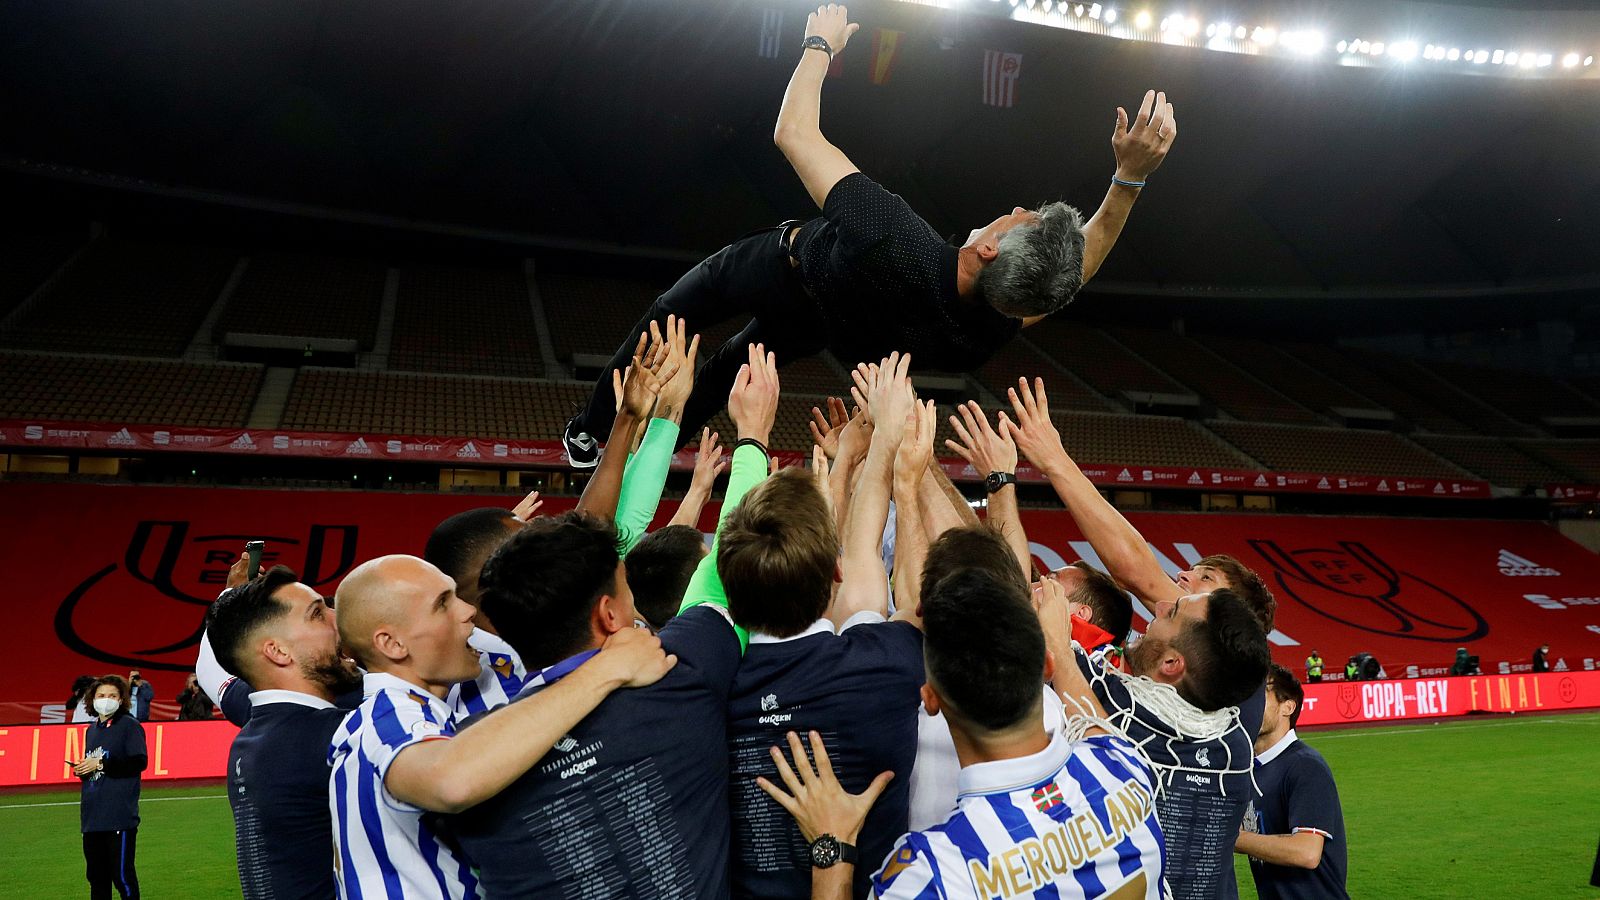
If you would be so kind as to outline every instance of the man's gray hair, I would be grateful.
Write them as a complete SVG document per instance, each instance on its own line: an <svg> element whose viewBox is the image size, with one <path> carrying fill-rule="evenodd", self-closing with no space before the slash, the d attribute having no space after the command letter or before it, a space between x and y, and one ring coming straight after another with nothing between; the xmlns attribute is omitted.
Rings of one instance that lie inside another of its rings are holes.
<svg viewBox="0 0 1600 900"><path fill-rule="evenodd" d="M1002 235L998 243L998 256L979 273L978 286L986 301L1001 313L1018 318L1051 314L1071 302L1083 283L1083 253L1085 240L1081 215L1075 208L1058 201L1040 206L1037 221L1014 227Z"/></svg>

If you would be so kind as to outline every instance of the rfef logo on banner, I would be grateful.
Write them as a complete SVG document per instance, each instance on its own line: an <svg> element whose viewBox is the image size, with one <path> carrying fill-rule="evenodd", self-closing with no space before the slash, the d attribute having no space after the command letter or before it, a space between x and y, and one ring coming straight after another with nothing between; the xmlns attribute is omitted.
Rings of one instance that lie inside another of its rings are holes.
<svg viewBox="0 0 1600 900"><path fill-rule="evenodd" d="M1561 573L1553 568L1545 567L1525 558L1512 553L1508 550L1502 549L1499 554L1498 561L1498 567L1502 575L1515 577L1530 576L1558 577Z"/></svg>

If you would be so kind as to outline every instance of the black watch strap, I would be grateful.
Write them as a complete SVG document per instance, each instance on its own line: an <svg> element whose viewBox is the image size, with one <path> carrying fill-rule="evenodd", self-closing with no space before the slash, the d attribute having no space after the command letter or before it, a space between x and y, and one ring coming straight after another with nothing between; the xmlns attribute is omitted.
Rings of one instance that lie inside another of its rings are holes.
<svg viewBox="0 0 1600 900"><path fill-rule="evenodd" d="M859 860L859 854L857 849L854 845L840 841L838 844L840 854L839 859L840 863L854 866L858 864Z"/></svg>
<svg viewBox="0 0 1600 900"><path fill-rule="evenodd" d="M811 35L804 38L802 44L803 50L819 50L825 52L831 59L834 55L834 51L828 41L819 35Z"/></svg>
<svg viewBox="0 0 1600 900"><path fill-rule="evenodd" d="M985 479L985 486L988 493L992 495L1008 485L1014 485L1018 483L1018 477L1013 473L995 471L988 474Z"/></svg>
<svg viewBox="0 0 1600 900"><path fill-rule="evenodd" d="M812 866L816 868L830 868L839 864L857 865L859 858L859 853L854 845L841 841L831 834L821 834L809 844L809 850Z"/></svg>

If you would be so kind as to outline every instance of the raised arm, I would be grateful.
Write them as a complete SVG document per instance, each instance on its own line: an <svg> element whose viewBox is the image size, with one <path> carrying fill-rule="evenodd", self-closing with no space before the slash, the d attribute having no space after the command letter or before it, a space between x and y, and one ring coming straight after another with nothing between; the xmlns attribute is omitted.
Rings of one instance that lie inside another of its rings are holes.
<svg viewBox="0 0 1600 900"><path fill-rule="evenodd" d="M823 136L820 127L820 93L832 56L842 52L848 40L859 28L859 24L849 23L847 8L830 4L820 7L807 18L806 38L820 37L828 48L805 49L786 89L774 133L774 141L794 168L816 205L821 208L833 186L846 176L859 170L852 162Z"/></svg>
<svg viewBox="0 0 1600 900"><path fill-rule="evenodd" d="M723 458L724 452L719 440L719 435L708 428L703 428L696 455L696 461L690 486L669 524L697 527L705 504L710 499L716 479L727 469L728 464Z"/></svg>
<svg viewBox="0 0 1600 900"><path fill-rule="evenodd" d="M656 398L655 411L639 449L627 463L619 495L616 523L621 552L625 555L643 538L656 513L678 441L684 405L693 387L699 335L689 339L684 320L669 315L664 339L656 322L649 324L652 344L661 348L662 359L658 360L663 372L673 373L664 377Z"/></svg>
<svg viewBox="0 0 1600 900"><path fill-rule="evenodd" d="M961 456L982 476L998 473L1015 477L1018 460L1018 449L1006 426L1009 420L1005 412L999 413L999 431L991 427L982 408L973 400L957 408L960 417L951 416L950 421L961 442L946 439L946 446ZM1016 484L1012 482L988 494L988 525L1003 536L1017 559L1025 581L1032 581L1032 561L1031 552L1020 518Z"/></svg>
<svg viewBox="0 0 1600 900"><path fill-rule="evenodd" d="M873 422L873 436L857 487L851 494L845 529L841 537L841 584L829 609L829 619L839 628L855 613L866 611L887 612L888 586L881 555L881 542L887 519L895 459L915 401L907 374L910 358L895 352L874 368L863 364L855 371L857 400L868 411Z"/></svg>
<svg viewBox="0 0 1600 900"><path fill-rule="evenodd" d="M658 639L640 629L626 629L610 637L600 652L566 677L529 698L496 710L448 740L424 740L404 748L393 760L384 778L385 787L399 800L434 812L457 813L497 794L538 762L563 736L617 688L650 685L664 676L676 662L676 657L663 653Z"/></svg>
<svg viewBox="0 0 1600 900"><path fill-rule="evenodd" d="M1116 163L1114 178L1099 208L1084 226L1083 282L1088 283L1096 274L1118 239L1145 181L1161 164L1175 140L1177 128L1173 107L1164 93L1152 90L1147 92L1132 122L1124 108L1118 106L1112 142ZM1044 317L1025 318L1024 325L1031 325Z"/></svg>
<svg viewBox="0 0 1600 900"><path fill-rule="evenodd" d="M665 367L665 353L652 350L646 359L649 334L641 333L623 389L624 401L615 418L607 443L607 449L590 478L577 504L577 509L615 520L623 477L635 427L648 416L663 385L677 370Z"/></svg>
<svg viewBox="0 0 1600 900"><path fill-rule="evenodd" d="M894 620L909 622L920 629L922 625L920 610L920 588L929 540L924 526L921 505L921 484L931 460L937 421L936 405L931 401L913 404L913 417L895 459L893 489L896 522L893 585L896 608Z"/></svg>
<svg viewBox="0 0 1600 900"><path fill-rule="evenodd" d="M709 553L701 560L691 578L679 612L701 604L711 604L727 609L728 601L717 567L722 525L747 492L770 474L770 458L767 448L777 409L779 394L779 379L774 355L765 351L764 345L756 344L748 348L749 361L741 367L729 396L728 411L737 429L738 443L735 448L727 490L720 512L717 530ZM735 624L742 650L748 643L748 634Z"/></svg>
<svg viewBox="0 0 1600 900"><path fill-rule="evenodd" d="M1183 592L1167 577L1145 539L1099 492L1070 457L1050 416L1043 380L1037 378L1031 388L1026 379L1020 379L1017 387L1008 391L1016 419L1003 424L1026 457L1045 475L1081 531L1104 563L1110 576L1152 608L1156 602L1179 599Z"/></svg>

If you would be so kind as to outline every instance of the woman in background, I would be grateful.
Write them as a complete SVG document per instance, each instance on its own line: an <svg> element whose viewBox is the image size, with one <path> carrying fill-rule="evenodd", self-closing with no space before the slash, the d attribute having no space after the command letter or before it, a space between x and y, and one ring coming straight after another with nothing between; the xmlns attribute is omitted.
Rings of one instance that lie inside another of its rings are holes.
<svg viewBox="0 0 1600 900"><path fill-rule="evenodd" d="M84 758L74 765L74 772L82 781L80 812L83 847L92 900L110 900L113 884L123 900L135 900L140 896L135 864L141 774L147 764L147 749L143 727L129 712L128 684L118 675L106 675L94 680L81 704L96 718L87 728Z"/></svg>

